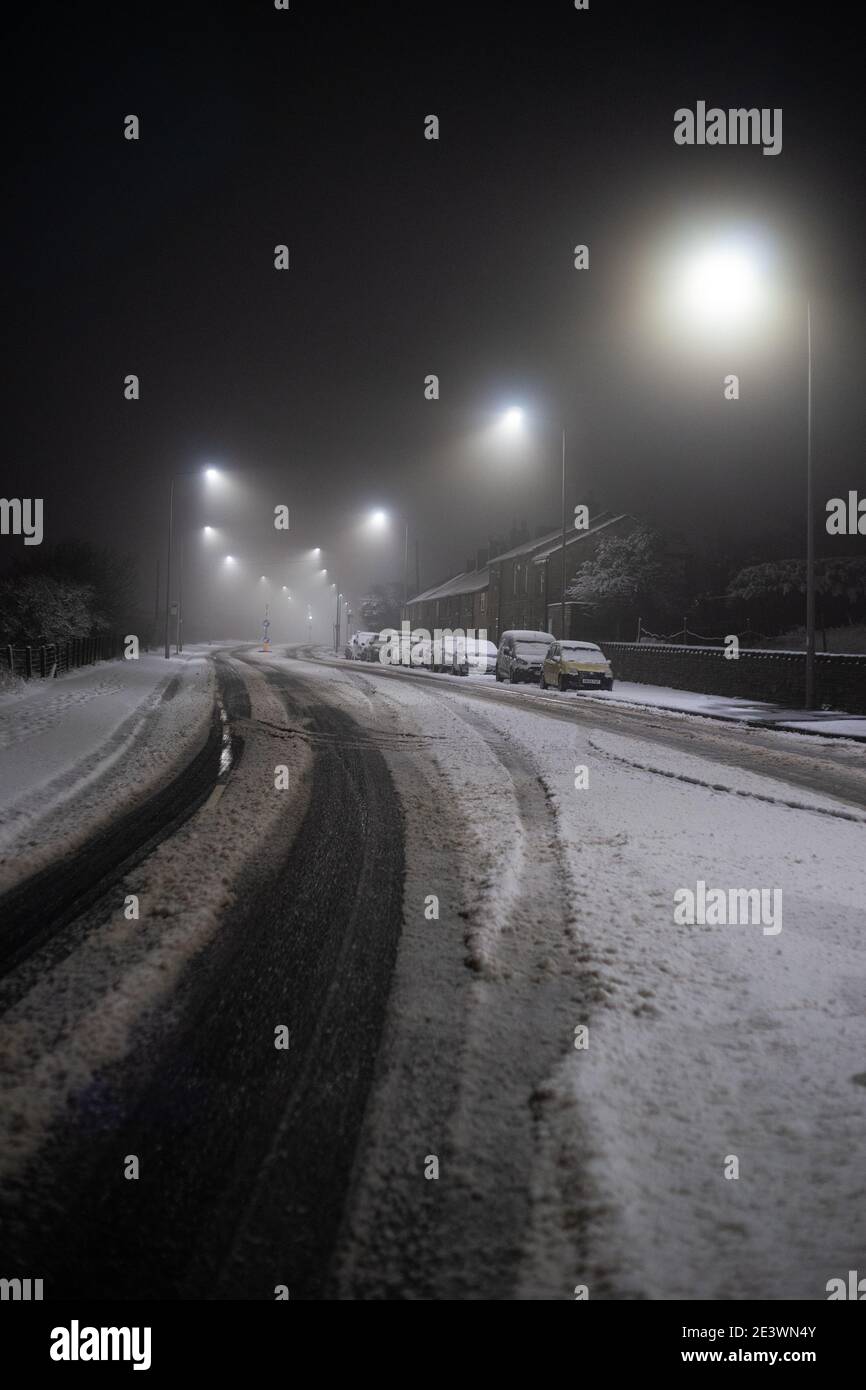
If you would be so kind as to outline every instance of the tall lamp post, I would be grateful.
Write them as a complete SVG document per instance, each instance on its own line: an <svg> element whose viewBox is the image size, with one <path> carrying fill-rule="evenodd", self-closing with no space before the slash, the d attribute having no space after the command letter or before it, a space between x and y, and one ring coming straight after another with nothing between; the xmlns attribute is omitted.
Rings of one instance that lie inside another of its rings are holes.
<svg viewBox="0 0 866 1390"><path fill-rule="evenodd" d="M566 429L563 423L561 430L561 570L560 603L561 608L560 623L560 639L566 638L566 633L567 541L567 481L566 458ZM523 426L523 412L521 408L512 406L503 414L503 424L510 432L515 432Z"/></svg>
<svg viewBox="0 0 866 1390"><path fill-rule="evenodd" d="M339 654L341 628L342 624L342 605L343 597L342 593L338 592L336 606L335 633L335 653Z"/></svg>
<svg viewBox="0 0 866 1390"><path fill-rule="evenodd" d="M812 461L812 341L811 304L807 299L806 311L807 367L807 488L806 511L807 518L806 571L806 651L805 692L806 708L812 710L815 705L815 567L814 544L814 507Z"/></svg>
<svg viewBox="0 0 866 1390"><path fill-rule="evenodd" d="M170 478L167 538L166 592L164 632L164 655L167 660L170 655L171 578L171 568L174 532L174 496L175 484L190 477L201 476L199 469L174 475ZM177 635L178 651L180 648L181 608L179 591L177 611ZM219 475L218 470L211 467L204 470L204 476L209 479L216 479Z"/></svg>
<svg viewBox="0 0 866 1390"><path fill-rule="evenodd" d="M724 242L705 249L686 265L682 286L690 307L719 322L729 322L747 309L757 296L759 281L757 268L744 248L731 242ZM814 508L812 446L812 327L811 302L807 297L805 304L806 374L806 529L805 620L806 634L805 657L805 703L807 710L815 707L815 619L816 613Z"/></svg>
<svg viewBox="0 0 866 1390"><path fill-rule="evenodd" d="M403 570L402 593L402 604L405 611L408 601L409 542L409 521L407 516L398 516L397 519L403 523ZM370 514L370 523L379 530L387 525L389 515L386 511L379 509Z"/></svg>

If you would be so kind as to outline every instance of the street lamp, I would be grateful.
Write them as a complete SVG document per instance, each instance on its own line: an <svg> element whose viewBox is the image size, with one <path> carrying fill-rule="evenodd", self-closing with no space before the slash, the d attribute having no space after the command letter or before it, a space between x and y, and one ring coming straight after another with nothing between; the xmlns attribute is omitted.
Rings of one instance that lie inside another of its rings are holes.
<svg viewBox="0 0 866 1390"><path fill-rule="evenodd" d="M712 326L728 326L755 312L762 296L762 283L755 257L743 243L729 240L700 249L684 266L680 286L681 304L692 317L700 316ZM811 302L807 296L805 303L806 395L806 598L805 705L808 710L815 706L815 552L812 447L812 335Z"/></svg>
<svg viewBox="0 0 866 1390"><path fill-rule="evenodd" d="M403 557L403 607L405 611L408 600L408 565L409 543L409 521L407 516L396 518L402 522L404 530ZM378 529L383 529L387 524L389 517L388 511L377 509L370 514L369 520L371 525Z"/></svg>
<svg viewBox="0 0 866 1390"><path fill-rule="evenodd" d="M190 477L201 476L200 470L193 470L183 473L172 475L170 479L167 537L167 562L164 642L164 654L166 659L170 657L171 570L174 524L174 484ZM177 612L177 649L180 651L181 597L179 585ZM204 470L204 476L209 481L216 481L220 475L217 469L210 467ZM179 576L182 585L182 548L181 550ZM206 527L205 533L210 534L210 528Z"/></svg>
<svg viewBox="0 0 866 1390"><path fill-rule="evenodd" d="M335 634L335 654L339 654L342 613L342 605L343 597L342 593L338 593L336 605ZM332 584L332 588L337 587Z"/></svg>
<svg viewBox="0 0 866 1390"><path fill-rule="evenodd" d="M560 639L567 638L566 623L566 547L567 525L566 502L566 429L564 423L561 428L561 588ZM512 434L521 429L524 421L524 412L520 407L512 406L505 411L502 417L502 426Z"/></svg>

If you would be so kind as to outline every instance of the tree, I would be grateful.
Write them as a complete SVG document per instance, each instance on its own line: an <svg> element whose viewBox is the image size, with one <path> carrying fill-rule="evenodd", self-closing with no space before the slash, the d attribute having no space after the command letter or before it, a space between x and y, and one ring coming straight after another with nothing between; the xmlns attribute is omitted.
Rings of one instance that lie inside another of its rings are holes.
<svg viewBox="0 0 866 1390"><path fill-rule="evenodd" d="M93 630L94 593L91 586L43 574L8 576L0 582L0 632L5 642L15 645L40 645L88 634Z"/></svg>
<svg viewBox="0 0 866 1390"><path fill-rule="evenodd" d="M107 547L98 547L88 542L71 540L49 547L40 547L38 552L21 559L13 569L13 574L41 574L89 587L91 591L91 620L86 632L117 629L128 623L138 603L135 563Z"/></svg>
<svg viewBox="0 0 866 1390"><path fill-rule="evenodd" d="M640 615L649 623L665 621L682 613L685 600L681 559L667 553L665 540L658 531L648 526L640 526L626 536L605 538L600 541L595 554L583 563L567 588L567 598L581 606L596 619L596 625L619 628L625 619L635 620Z"/></svg>
<svg viewBox="0 0 866 1390"><path fill-rule="evenodd" d="M380 631L384 628L399 628L401 619L402 599L402 586L394 582L383 584L373 585L369 593L362 598L359 605L359 613L368 631Z"/></svg>
<svg viewBox="0 0 866 1390"><path fill-rule="evenodd" d="M804 617L806 584L806 565L803 559L778 559L745 567L735 575L728 585L727 596L731 601L745 604L750 612L757 610L763 628L779 630L786 626L803 624ZM815 564L815 587L818 624L821 628L858 620L866 616L866 558L860 557L819 558Z"/></svg>

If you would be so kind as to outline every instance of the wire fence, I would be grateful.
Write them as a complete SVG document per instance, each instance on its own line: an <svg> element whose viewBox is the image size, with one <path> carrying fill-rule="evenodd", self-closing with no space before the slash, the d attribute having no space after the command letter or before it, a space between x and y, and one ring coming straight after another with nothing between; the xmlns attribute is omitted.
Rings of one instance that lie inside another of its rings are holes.
<svg viewBox="0 0 866 1390"><path fill-rule="evenodd" d="M4 645L0 650L5 658L4 665L10 673L26 679L55 677L74 669L105 660L118 659L122 654L122 641L116 634L101 634L97 636L74 638L58 643L27 645Z"/></svg>
<svg viewBox="0 0 866 1390"><path fill-rule="evenodd" d="M698 633L688 627L685 618L681 629L669 634L661 634L655 633L646 628L639 618L638 622L637 643L647 639L667 644L722 646L732 636L736 636L739 641L754 640L765 642L772 640L767 635L751 628L747 628L737 633L727 633L714 636Z"/></svg>

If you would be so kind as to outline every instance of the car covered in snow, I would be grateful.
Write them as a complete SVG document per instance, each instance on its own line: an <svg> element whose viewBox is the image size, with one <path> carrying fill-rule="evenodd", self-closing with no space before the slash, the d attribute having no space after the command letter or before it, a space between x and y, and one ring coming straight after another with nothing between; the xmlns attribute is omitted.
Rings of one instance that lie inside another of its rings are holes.
<svg viewBox="0 0 866 1390"><path fill-rule="evenodd" d="M494 671L497 654L497 647L490 641L456 632L443 634L440 638L424 641L418 645L420 660L416 662L433 670L467 677L470 670L486 673Z"/></svg>
<svg viewBox="0 0 866 1390"><path fill-rule="evenodd" d="M363 653L365 649L372 640L377 637L377 633L370 631L358 631L353 634L347 645L346 653L351 659L360 660L364 659Z"/></svg>
<svg viewBox="0 0 866 1390"><path fill-rule="evenodd" d="M533 630L508 630L501 635L495 667L496 681L507 681L511 683L526 682L539 683L545 657L555 639L552 634Z"/></svg>
<svg viewBox="0 0 866 1390"><path fill-rule="evenodd" d="M365 635L367 639L361 649L361 660L368 662L381 662L380 654L382 647L387 645L390 640L388 636L380 633L369 633Z"/></svg>
<svg viewBox="0 0 866 1390"><path fill-rule="evenodd" d="M555 685L561 692L570 689L602 689L611 690L613 686L613 673L610 663L601 649L595 643L573 640L553 641L543 663L540 681L542 690Z"/></svg>

